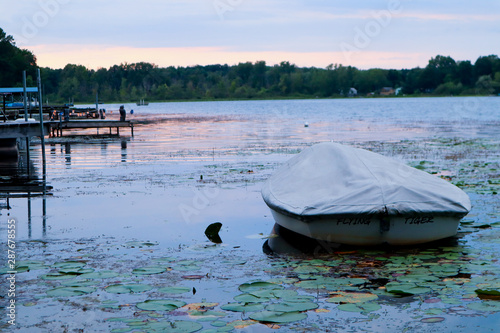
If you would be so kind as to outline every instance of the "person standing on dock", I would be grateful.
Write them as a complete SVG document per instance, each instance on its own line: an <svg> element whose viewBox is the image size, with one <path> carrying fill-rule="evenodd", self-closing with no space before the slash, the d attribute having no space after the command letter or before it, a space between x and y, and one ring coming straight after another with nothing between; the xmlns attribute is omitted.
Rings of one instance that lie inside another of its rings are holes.
<svg viewBox="0 0 500 333"><path fill-rule="evenodd" d="M120 111L120 121L125 121L126 117L126 112L124 106L122 106L124 105L120 106L119 113Z"/></svg>

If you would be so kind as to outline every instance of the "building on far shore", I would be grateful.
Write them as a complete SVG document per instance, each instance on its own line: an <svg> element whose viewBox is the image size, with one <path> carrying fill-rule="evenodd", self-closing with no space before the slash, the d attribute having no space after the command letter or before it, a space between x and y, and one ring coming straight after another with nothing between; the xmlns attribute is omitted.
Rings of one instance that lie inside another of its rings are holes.
<svg viewBox="0 0 500 333"><path fill-rule="evenodd" d="M395 89L391 87L383 87L380 92L380 95L383 96L388 96L395 95Z"/></svg>

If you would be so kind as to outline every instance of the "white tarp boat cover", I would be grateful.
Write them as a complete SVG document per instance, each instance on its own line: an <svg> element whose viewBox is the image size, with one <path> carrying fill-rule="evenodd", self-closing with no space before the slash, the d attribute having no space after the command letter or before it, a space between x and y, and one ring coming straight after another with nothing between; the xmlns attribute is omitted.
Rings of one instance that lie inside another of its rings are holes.
<svg viewBox="0 0 500 333"><path fill-rule="evenodd" d="M263 199L270 208L300 216L335 215L353 214L357 215L376 214L401 215L430 214L465 216L471 209L470 200L466 193L452 184L438 177L408 166L396 160L368 151L331 142L317 144L305 149L299 154L291 159L268 179L262 190Z"/></svg>

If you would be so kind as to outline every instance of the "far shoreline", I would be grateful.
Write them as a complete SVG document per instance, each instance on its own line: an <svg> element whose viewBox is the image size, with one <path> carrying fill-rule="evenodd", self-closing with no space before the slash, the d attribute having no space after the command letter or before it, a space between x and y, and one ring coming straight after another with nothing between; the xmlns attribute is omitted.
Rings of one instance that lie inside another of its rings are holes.
<svg viewBox="0 0 500 333"><path fill-rule="evenodd" d="M249 101L277 101L284 100L282 101L297 100L347 100L370 99L393 99L416 98L453 98L476 97L500 97L500 95L493 95L489 94L479 95L445 95L423 94L412 94L414 95L391 96L366 96L346 97L342 96L322 97L299 96L291 97L247 98L243 98L233 99L229 98L225 99L222 98L218 99L185 99L163 100L144 100L149 103L167 103L198 102L226 102ZM110 101L108 102L98 103L101 104L134 104L138 101ZM95 105L95 101L81 102L74 103L74 105Z"/></svg>

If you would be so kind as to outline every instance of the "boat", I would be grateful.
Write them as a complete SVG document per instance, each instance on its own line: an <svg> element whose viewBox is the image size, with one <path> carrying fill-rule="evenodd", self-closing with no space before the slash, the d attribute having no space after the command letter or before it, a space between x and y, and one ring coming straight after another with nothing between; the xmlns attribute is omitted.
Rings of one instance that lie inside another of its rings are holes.
<svg viewBox="0 0 500 333"><path fill-rule="evenodd" d="M149 104L149 102L145 102L145 100L141 100L135 104L138 106L148 106Z"/></svg>
<svg viewBox="0 0 500 333"><path fill-rule="evenodd" d="M350 245L411 245L429 242L455 236L461 219L471 210L471 204L468 195L456 186L439 177L411 167L397 160L366 150L330 142L310 146L292 158L281 167L267 180L262 189L262 197L271 210L276 223L281 227L313 239L334 243Z"/></svg>

